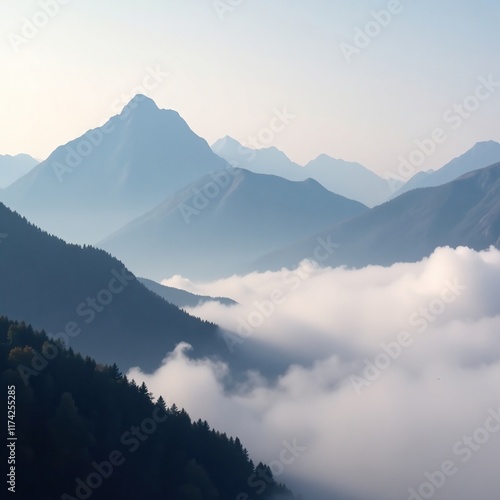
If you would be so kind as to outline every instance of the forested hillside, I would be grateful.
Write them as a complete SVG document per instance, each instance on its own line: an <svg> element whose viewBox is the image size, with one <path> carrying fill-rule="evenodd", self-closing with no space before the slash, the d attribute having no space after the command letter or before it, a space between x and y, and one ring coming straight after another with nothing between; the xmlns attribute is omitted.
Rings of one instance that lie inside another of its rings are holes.
<svg viewBox="0 0 500 500"><path fill-rule="evenodd" d="M3 387L15 392L15 436L16 498L35 500L76 499L165 500L270 499L293 498L289 490L275 482L268 467L260 464L255 467L239 440L211 429L206 421L193 422L185 411L177 409L173 402L168 407L161 397L155 403L145 384L139 387L120 372L116 366L99 365L91 358L82 356L49 339L44 332L36 332L29 326L0 317L0 375ZM2 442L6 442L7 425L2 425Z"/></svg>

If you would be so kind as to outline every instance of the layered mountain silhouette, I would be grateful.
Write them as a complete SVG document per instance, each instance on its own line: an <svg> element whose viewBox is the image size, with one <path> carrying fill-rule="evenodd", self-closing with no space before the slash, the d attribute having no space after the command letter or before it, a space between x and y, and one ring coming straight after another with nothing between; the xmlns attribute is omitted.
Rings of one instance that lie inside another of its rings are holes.
<svg viewBox="0 0 500 500"><path fill-rule="evenodd" d="M218 155L229 162L232 166L243 168L255 173L276 175L288 180L297 181L306 180L309 176L303 167L293 162L281 151L274 147L264 148L255 150L244 146L234 139L228 136L226 136L212 145L212 150Z"/></svg>
<svg viewBox="0 0 500 500"><path fill-rule="evenodd" d="M445 184L452 181L469 172L492 165L500 161L500 144L494 141L478 142L474 147L462 155L454 159L436 171L420 172L413 177L393 195L394 198L405 192L418 188L425 187L433 187Z"/></svg>
<svg viewBox="0 0 500 500"><path fill-rule="evenodd" d="M276 176L256 174L243 169L229 169L205 177L169 198L152 211L130 223L100 243L101 247L120 258L137 274L158 280L178 273L193 279L211 279L247 271L251 263L260 256L314 233L329 224L351 218L369 210L364 205L332 193L312 179L300 182L292 182Z"/></svg>
<svg viewBox="0 0 500 500"><path fill-rule="evenodd" d="M138 278L139 281L147 288L161 297L170 303L175 305L180 308L195 307L203 304L207 302L217 302L224 305L230 306L238 304L233 300L228 298L204 296L193 294L183 290L163 285L151 280L143 278Z"/></svg>
<svg viewBox="0 0 500 500"><path fill-rule="evenodd" d="M500 162L489 167L471 172L454 181L438 187L415 189L348 221L332 225L316 235L282 249L259 260L254 266L259 269L276 269L282 266L294 266L303 259L311 256L319 237L338 246L326 264L333 266L344 265L355 267L370 265L389 265L399 262L416 262L429 255L439 246L467 246L476 250L483 250L492 245L500 249Z"/></svg>
<svg viewBox="0 0 500 500"><path fill-rule="evenodd" d="M68 241L82 243L91 243L101 239L134 218L153 208L168 196L207 173L222 169L226 166L226 162L213 153L206 141L195 134L177 112L159 109L151 99L138 94L123 110L119 115L113 117L103 126L89 131L82 136L57 149L43 162L4 191L0 197L4 203L44 229Z"/></svg>
<svg viewBox="0 0 500 500"><path fill-rule="evenodd" d="M297 181L309 178L315 179L327 189L334 193L359 202L371 207L384 202L389 198L394 188L394 182L400 181L392 181L392 187L387 181L360 164L333 158L323 154L303 167L293 162L282 152L274 147L255 150L244 146L234 139L226 136L212 145L213 151L235 166L247 169L253 172L277 175L286 179Z"/></svg>
<svg viewBox="0 0 500 500"><path fill-rule="evenodd" d="M389 198L392 191L391 184L386 180L360 164L333 158L323 154L314 160L308 163L305 168L309 176L315 179L325 187L331 191L342 195L350 199L356 200L370 207L381 204ZM391 183L395 183L394 179Z"/></svg>
<svg viewBox="0 0 500 500"><path fill-rule="evenodd" d="M26 154L20 154L15 156L7 155L0 155L0 189L4 189L26 174L39 163L37 160Z"/></svg>
<svg viewBox="0 0 500 500"><path fill-rule="evenodd" d="M2 236L0 240L0 315L5 315L12 319L25 321L52 334L69 341L69 347L103 362L117 362L122 370L138 365L146 369L156 368L164 357L179 341L185 341L194 346L193 355L199 356L225 352L226 347L216 334L216 326L192 317L167 302L145 287L117 260L101 250L69 244L42 231L0 203L0 225Z"/></svg>

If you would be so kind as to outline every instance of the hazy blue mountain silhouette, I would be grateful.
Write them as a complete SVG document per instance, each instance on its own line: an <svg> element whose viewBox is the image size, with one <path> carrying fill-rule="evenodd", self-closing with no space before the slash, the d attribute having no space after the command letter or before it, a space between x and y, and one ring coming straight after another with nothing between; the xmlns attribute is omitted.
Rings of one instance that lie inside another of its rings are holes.
<svg viewBox="0 0 500 500"><path fill-rule="evenodd" d="M230 351L223 331L215 325L190 316L145 287L116 259L105 252L92 247L70 244L41 230L0 203L0 314L15 320L28 322L37 328L57 336L69 328L69 347L82 354L91 356L101 363L117 363L123 372L133 366L139 366L148 372L157 368L165 356L180 342L187 342L193 346L190 356L194 358L207 357L229 363L236 382L248 369L259 370L266 376L274 377L285 371L291 360L280 357L278 348L261 345L256 339L246 339L244 348ZM76 335L74 325L82 330ZM90 310L94 310L95 316L91 316ZM88 299L95 302L89 306Z"/></svg>
<svg viewBox="0 0 500 500"><path fill-rule="evenodd" d="M228 298L204 296L193 294L183 290L163 285L151 280L143 278L138 278L138 281L142 283L144 286L164 299L168 302L175 305L180 308L195 307L208 302L217 302L229 306L237 304L234 300Z"/></svg>
<svg viewBox="0 0 500 500"><path fill-rule="evenodd" d="M309 176L315 179L325 187L331 191L342 195L348 198L359 201L367 206L372 207L385 202L391 195L393 188L389 182L360 164L333 158L323 154L314 160L308 163L305 168ZM392 181L392 186L396 181Z"/></svg>
<svg viewBox="0 0 500 500"><path fill-rule="evenodd" d="M7 155L0 155L0 189L4 189L26 174L39 163L37 160L26 154L20 154L15 156Z"/></svg>
<svg viewBox="0 0 500 500"><path fill-rule="evenodd" d="M213 153L206 141L195 134L177 112L159 109L151 99L138 94L123 110L119 115L113 117L103 126L92 130L63 146L59 147L43 162L4 191L1 196L2 201L44 229L69 241L81 243L92 243L104 237L127 222L153 208L171 194L205 174L225 167L226 162Z"/></svg>
<svg viewBox="0 0 500 500"><path fill-rule="evenodd" d="M413 189L424 187L433 187L445 184L452 181L469 172L492 165L500 161L500 144L494 141L486 141L475 144L475 146L462 155L454 159L442 167L435 171L417 173L392 196L394 198Z"/></svg>
<svg viewBox="0 0 500 500"><path fill-rule="evenodd" d="M292 182L276 176L257 174L241 169L227 169L214 176L206 176L167 199L152 211L130 223L101 242L100 246L124 261L136 274L159 280L178 273L193 279L211 279L248 270L248 264L260 256L314 233L329 224L350 218L369 210L364 205L332 193L312 179L300 182Z"/></svg>
<svg viewBox="0 0 500 500"><path fill-rule="evenodd" d="M500 162L489 167L468 173L456 180L438 187L415 189L348 221L330 226L313 237L305 239L262 258L254 265L260 269L275 269L284 266L294 266L301 260L309 256L316 243L316 238L320 236L333 242L339 246L326 264L334 266L343 265L355 267L370 265L390 265L397 262L411 262L418 261L432 253L439 246L467 246L476 250L485 249L492 245L500 249Z"/></svg>
<svg viewBox="0 0 500 500"><path fill-rule="evenodd" d="M227 136L212 145L213 151L230 163L253 172L277 175L286 179L296 181L311 178L317 181L330 191L350 199L355 200L369 206L377 205L387 200L392 192L390 184L370 170L360 164L332 158L323 154L303 167L293 162L282 152L274 147L260 149L256 150L245 147L233 138Z"/></svg>
<svg viewBox="0 0 500 500"><path fill-rule="evenodd" d="M293 162L281 151L275 147L263 148L257 150L245 147L233 138L227 136L215 142L212 146L212 150L235 167L243 168L255 173L276 175L292 181L299 181L306 180L309 176L303 167Z"/></svg>

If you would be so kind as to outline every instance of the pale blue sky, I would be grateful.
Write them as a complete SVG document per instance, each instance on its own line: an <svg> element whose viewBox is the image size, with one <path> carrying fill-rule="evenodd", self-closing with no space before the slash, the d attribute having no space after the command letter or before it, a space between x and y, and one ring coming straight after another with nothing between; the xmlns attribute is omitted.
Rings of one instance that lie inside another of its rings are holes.
<svg viewBox="0 0 500 500"><path fill-rule="evenodd" d="M445 111L473 94L481 76L500 82L499 41L500 4L492 0L400 0L401 10L369 45L347 63L339 44L353 42L356 27L364 28L375 10L385 9L396 0L243 0L220 20L213 0L64 0L68 3L26 43L18 44L19 51L13 51L12 34L22 35L23 17L33 18L41 8L40 1L3 0L0 24L0 53L3 73L0 83L0 154L28 153L44 159L54 148L106 120L123 105L148 74L148 68L159 68L168 75L146 93L162 107L178 110L195 132L212 142L228 133L242 142L269 125L275 109L286 109L297 117L273 138L272 143L302 165L322 153L359 162L381 174L397 171L398 155L407 155L415 148L414 141L431 135L436 126L444 129L448 136L420 169L436 168L481 140L500 140L498 114L500 107L500 87L454 130L442 120Z"/></svg>

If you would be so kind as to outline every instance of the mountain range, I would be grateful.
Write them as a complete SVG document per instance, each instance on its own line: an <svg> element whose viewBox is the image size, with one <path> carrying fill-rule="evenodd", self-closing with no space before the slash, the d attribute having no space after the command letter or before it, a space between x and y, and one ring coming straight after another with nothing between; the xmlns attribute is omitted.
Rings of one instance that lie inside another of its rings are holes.
<svg viewBox="0 0 500 500"><path fill-rule="evenodd" d="M99 246L127 263L136 274L159 280L174 274L181 274L193 279L212 279L250 270L250 264L260 256L319 231L327 225L351 218L369 210L364 205L332 193L313 180L295 182L271 175L256 174L243 169L229 168L205 177L170 197L152 211L133 221L101 242Z"/></svg>
<svg viewBox="0 0 500 500"><path fill-rule="evenodd" d="M277 269L285 265L292 267L302 260L311 256L319 237L336 245L336 250L327 264L333 266L344 265L357 268L369 265L389 265L399 262L414 262L430 255L438 246L467 246L476 250L483 250L492 245L500 249L500 163L468 173L449 183L436 187L415 189L352 219L331 225L317 234L264 257L254 264L257 269Z"/></svg>
<svg viewBox="0 0 500 500"><path fill-rule="evenodd" d="M112 117L104 126L88 131L80 137L57 149L44 161L1 193L1 201L47 231L71 242L80 243L93 243L103 238L126 223L158 205L168 196L207 173L223 169L227 163L213 153L205 140L195 135L176 111L159 109L151 99L137 94L119 115Z"/></svg>
<svg viewBox="0 0 500 500"><path fill-rule="evenodd" d="M293 162L282 152L274 147L254 150L246 147L227 135L212 145L213 151L233 165L258 173L273 174L289 180L299 181L311 178L317 181L332 192L372 207L386 201L390 196L394 188L384 179L365 167L357 163L336 159L323 154L303 167Z"/></svg>
<svg viewBox="0 0 500 500"><path fill-rule="evenodd" d="M259 149L252 149L244 146L230 136L226 136L214 143L211 147L215 153L229 162L233 167L246 169L255 173L276 175L288 180L295 181L301 181L306 179L307 175L304 168L291 160L281 151L275 147L271 147Z"/></svg>
<svg viewBox="0 0 500 500"><path fill-rule="evenodd" d="M286 368L286 360L278 359L277 348L268 347L264 349L255 339L247 339L244 348L231 353L226 342L225 332L215 325L191 316L160 296L158 290L152 291L142 284L120 261L103 251L92 247L66 243L62 240L46 233L0 203L0 315L10 319L30 323L34 328L43 329L53 338L61 340L69 347L85 356L91 356L101 363L117 363L122 371L138 366L146 372L156 369L167 354L183 341L193 346L188 355L196 359L206 357L226 362L233 369L234 381L248 369L259 370L267 376L276 376ZM229 299L218 299L229 305Z"/></svg>
<svg viewBox="0 0 500 500"><path fill-rule="evenodd" d="M405 183L401 188L394 193L393 198L413 189L425 187L433 187L445 184L452 181L465 174L478 169L492 165L500 161L500 144L494 141L486 141L475 144L474 147L437 170L425 172L419 172Z"/></svg>
<svg viewBox="0 0 500 500"><path fill-rule="evenodd" d="M39 163L37 160L26 154L20 154L15 156L7 155L0 155L0 189L4 189L26 174Z"/></svg>
<svg viewBox="0 0 500 500"><path fill-rule="evenodd" d="M492 141L481 143L437 171L419 172L401 190L409 190L383 204L393 186L363 166L321 155L305 166L297 165L276 148L252 150L227 137L215 143L212 150L206 141L196 135L175 111L159 109L151 99L137 94L124 109L105 124L56 149L50 156L1 192L0 199L43 229L72 242L95 243L122 260L135 274L159 281L174 274L182 274L194 279L212 279L236 273L246 273L269 266L296 265L299 259L310 257L319 238L334 237L336 245L340 245L330 263L358 266L377 263L386 264L425 257L440 245L469 245L477 249L489 244L497 245L496 206L492 206L497 186L493 169L484 171L491 184L475 184L480 169L500 159L500 144ZM159 295L186 307L201 299L185 296L146 281ZM473 194L462 191L465 181ZM18 160L37 162L20 154ZM355 199L364 199L371 209Z"/></svg>

